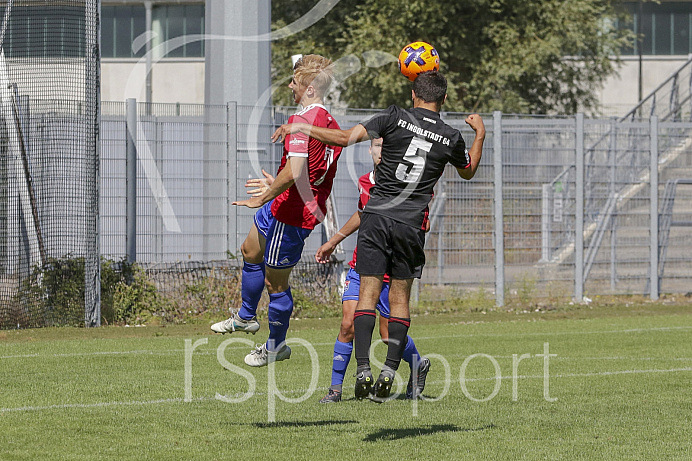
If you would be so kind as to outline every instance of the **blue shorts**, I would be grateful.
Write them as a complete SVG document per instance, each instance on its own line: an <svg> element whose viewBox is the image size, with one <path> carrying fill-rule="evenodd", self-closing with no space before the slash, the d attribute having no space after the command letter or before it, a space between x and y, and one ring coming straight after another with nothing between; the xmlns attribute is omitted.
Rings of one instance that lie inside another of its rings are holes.
<svg viewBox="0 0 692 461"><path fill-rule="evenodd" d="M254 216L254 221L257 228L261 235L265 236L266 242L264 257L265 265L278 269L294 267L300 260L305 241L312 231L311 229L306 229L285 224L276 220L271 211L271 201L259 209Z"/></svg>
<svg viewBox="0 0 692 461"><path fill-rule="evenodd" d="M346 276L344 294L343 292L342 301L353 300L358 301L359 297L360 280L360 276L352 267L348 272ZM389 283L383 283L380 297L376 306L376 309L383 318L390 319L390 314L389 301L388 297L389 293Z"/></svg>

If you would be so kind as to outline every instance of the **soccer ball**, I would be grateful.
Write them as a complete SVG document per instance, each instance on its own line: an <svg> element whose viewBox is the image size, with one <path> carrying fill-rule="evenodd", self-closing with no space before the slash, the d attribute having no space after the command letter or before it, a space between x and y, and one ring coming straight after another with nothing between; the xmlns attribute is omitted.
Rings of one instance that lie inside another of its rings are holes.
<svg viewBox="0 0 692 461"><path fill-rule="evenodd" d="M404 47L399 54L398 63L400 72L411 81L414 81L419 74L426 71L439 70L439 55L436 49L431 45L425 42L419 41L408 44Z"/></svg>

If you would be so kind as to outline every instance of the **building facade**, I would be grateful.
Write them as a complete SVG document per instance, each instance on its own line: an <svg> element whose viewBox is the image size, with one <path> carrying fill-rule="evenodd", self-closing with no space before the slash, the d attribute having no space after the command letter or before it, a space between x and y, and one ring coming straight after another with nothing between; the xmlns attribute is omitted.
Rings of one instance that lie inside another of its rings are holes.
<svg viewBox="0 0 692 461"><path fill-rule="evenodd" d="M132 97L141 101L183 103L205 103L205 54L210 48L202 38L205 33L205 2L186 0L175 3L157 0L135 2L128 0L109 0L102 5L102 100L119 101ZM617 73L609 78L597 93L603 115L617 115L624 114L654 89L672 73L687 61L692 51L692 0L662 1L657 3L633 1L622 4L631 17L617 25L640 34L643 39L630 48L622 50L621 64ZM151 51L147 60L147 50Z"/></svg>
<svg viewBox="0 0 692 461"><path fill-rule="evenodd" d="M147 102L204 103L205 69L205 2L166 3L154 0L135 3L130 2L104 3L101 11L102 101L122 101L130 97Z"/></svg>

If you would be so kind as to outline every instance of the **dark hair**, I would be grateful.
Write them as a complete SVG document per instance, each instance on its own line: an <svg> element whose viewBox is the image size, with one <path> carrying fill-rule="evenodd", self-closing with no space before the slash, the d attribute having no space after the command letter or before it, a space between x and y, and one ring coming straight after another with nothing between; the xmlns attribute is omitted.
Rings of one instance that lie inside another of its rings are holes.
<svg viewBox="0 0 692 461"><path fill-rule="evenodd" d="M416 96L427 103L437 102L440 106L444 101L447 90L447 81L443 74L437 71L429 71L419 74L412 84L412 88Z"/></svg>

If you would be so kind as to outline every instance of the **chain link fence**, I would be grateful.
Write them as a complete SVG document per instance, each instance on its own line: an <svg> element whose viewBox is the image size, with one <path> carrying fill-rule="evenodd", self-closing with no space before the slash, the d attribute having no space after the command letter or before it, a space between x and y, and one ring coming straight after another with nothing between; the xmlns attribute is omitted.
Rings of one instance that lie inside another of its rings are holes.
<svg viewBox="0 0 692 461"><path fill-rule="evenodd" d="M0 36L0 190L0 328L29 327L68 323L95 326L100 323L98 223L98 115L99 91L98 4L97 0L48 0L40 2L15 0L0 3L3 12Z"/></svg>
<svg viewBox="0 0 692 461"><path fill-rule="evenodd" d="M507 295L529 290L533 296L576 297L579 276L582 295L651 293L651 192L649 184L652 128L648 120L585 119L578 133L576 117L501 116L501 183L497 183L494 116L484 115L488 132L481 167L473 181L462 181L450 167L440 180L431 207L432 229L426 240L427 262L419 290L420 298L441 299L453 292L483 290L496 295L498 285L496 224L502 221L502 288ZM146 263L177 263L181 261L216 261L238 256L239 247L252 224L253 210L233 207L231 201L247 196L243 185L248 178L260 176L263 168L274 175L281 157L281 146L268 142L274 127L286 121L290 112L287 108L271 108L271 117L263 118L256 107L229 106L139 105L137 146L141 167L144 163L143 149L156 168L142 167L138 175L137 260ZM123 151L125 132L122 103L104 103L102 196L103 222L113 222L113 227L103 226L102 248L108 257L123 257L125 220ZM663 291L680 292L690 280L683 268L690 237L682 223L687 220L684 202L688 187L680 184L671 212L676 216L664 242L667 252L659 286ZM658 173L661 202L667 180L692 177L687 123L666 121L657 128L660 167ZM338 224L343 224L357 208L357 177L373 169L366 142L343 150L332 194ZM317 227L306 243L302 263L310 265L316 250L328 237L322 225ZM349 110L333 113L344 129L369 118L375 111ZM474 133L464 124L465 114L443 113L444 121L460 129L470 145ZM350 259L357 237L346 238L336 259L344 263ZM120 115L106 119L106 104L121 105ZM314 284L322 289L324 281L295 276L293 283ZM577 184L577 155L584 160L581 184ZM207 151L214 147L225 152L216 159L210 159ZM577 210L577 190L583 191L583 211ZM497 212L496 189L501 189L501 216ZM120 173L109 173L108 161L119 166ZM121 181L109 195L107 183ZM175 211L169 216L163 209Z"/></svg>
<svg viewBox="0 0 692 461"><path fill-rule="evenodd" d="M450 167L439 181L430 210L432 228L426 239L426 266L418 288L418 300L443 301L482 290L502 305L506 296L573 298L603 294L656 294L688 292L692 276L688 268L692 249L690 197L692 193L691 123L678 121L596 119L502 115L484 114L487 130L483 161L473 181L461 180ZM234 292L217 299L214 309L224 311L238 300L239 248L252 225L253 210L231 206L232 201L246 196L245 180L261 176L261 169L276 174L283 148L268 141L276 126L286 121L291 111L285 108L262 108L236 105L136 104L136 118L128 122L126 102L102 102L100 156L100 210L100 254L107 260L117 261L129 258L136 262L161 294L190 309L211 309L193 294L202 284L214 291L233 287ZM307 299L337 299L344 264L350 259L357 237L346 238L331 265L321 266L313 262L315 252L328 236L324 226L318 226L307 240L301 265L294 271L291 284ZM357 210L357 178L373 169L367 142L343 149L332 194L335 212L331 222L337 229ZM129 133L137 152L136 195L128 195L127 155ZM333 111L343 129L370 118L375 110ZM442 113L444 121L460 129L469 145L474 135L464 122L466 114ZM128 231L135 229L135 254L128 254ZM136 205L135 226L126 212L133 200ZM11 202L7 195L3 202L5 218L10 216ZM10 254L9 238L5 237L4 254ZM64 171L56 166L45 166L43 171ZM46 208L42 220L54 219ZM15 327L13 319L2 327ZM66 241L73 235L64 228Z"/></svg>

